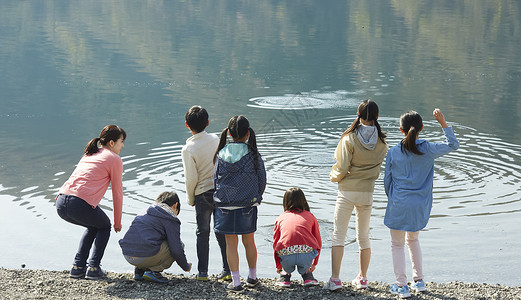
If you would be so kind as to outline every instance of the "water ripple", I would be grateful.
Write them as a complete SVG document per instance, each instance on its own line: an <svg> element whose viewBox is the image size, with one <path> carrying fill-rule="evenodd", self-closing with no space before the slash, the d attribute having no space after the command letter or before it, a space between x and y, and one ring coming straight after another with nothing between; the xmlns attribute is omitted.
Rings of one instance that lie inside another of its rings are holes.
<svg viewBox="0 0 521 300"><path fill-rule="evenodd" d="M472 128L455 124L454 129L461 145L459 150L437 159L435 166L434 185L434 201L433 218L459 217L518 212L521 205L521 195L519 185L521 178L521 168L518 163L521 157L520 147L503 141L491 135L479 133ZM291 186L299 186L303 188L311 205L324 213L330 213L336 196L336 186L329 182L329 171L334 162L333 153L340 135L352 121L354 116L346 118L333 118L314 126L312 130L306 129L283 129L277 132L259 135L260 150L266 161L270 187L266 191L268 202L279 203L285 189ZM388 134L388 142L390 146L397 144L403 136L398 129L399 119L383 117L379 122ZM444 141L443 133L437 122L427 121L420 137L431 141ZM382 174L376 184L374 203L377 218L383 218L386 200L382 185L383 167Z"/></svg>
<svg viewBox="0 0 521 300"><path fill-rule="evenodd" d="M287 94L280 96L270 96L258 97L250 99L248 106L267 109L297 110L320 109L338 107L357 107L360 99L353 97L361 93L361 91L350 92L340 91L327 93L321 92L305 92L293 94Z"/></svg>
<svg viewBox="0 0 521 300"><path fill-rule="evenodd" d="M481 216L488 214L502 214L517 213L521 208L521 165L521 147L504 141L492 135L480 133L470 127L454 124L454 129L460 142L460 149L438 159L435 165L433 218L452 218ZM336 198L336 184L329 182L329 172L334 163L333 154L341 134L356 116L349 116L344 118L330 118L303 128L284 128L270 132L261 132L257 135L259 150L265 161L268 177L268 184L264 197L263 214L277 216L281 211L282 196L287 188L297 186L303 188L311 208L319 219L330 220ZM151 147L145 154L124 156L124 173L125 214L133 215L142 210L145 205L151 203L160 192L167 190L175 190L184 198L184 182L181 155L182 144L174 141ZM387 201L383 188L383 168L380 177L376 182L373 214L375 218L383 218ZM379 122L388 135L387 141L390 146L397 144L403 137L398 128L398 119L382 117ZM55 193L59 187L51 185L47 188L37 187L28 187L20 191L21 196L16 200L28 207L32 197L37 197L50 192ZM420 136L430 141L443 141L444 137L437 123L427 121ZM56 172L54 181L63 182L67 174ZM112 210L108 203L107 209Z"/></svg>

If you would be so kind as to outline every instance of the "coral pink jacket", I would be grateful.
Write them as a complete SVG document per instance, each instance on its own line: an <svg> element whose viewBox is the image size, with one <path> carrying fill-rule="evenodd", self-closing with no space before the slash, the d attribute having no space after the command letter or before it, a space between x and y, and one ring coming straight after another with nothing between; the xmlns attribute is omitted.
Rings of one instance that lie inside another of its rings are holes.
<svg viewBox="0 0 521 300"><path fill-rule="evenodd" d="M94 207L98 205L105 194L110 183L111 184L113 201L114 217L114 227L121 228L122 210L123 195L122 186L122 179L123 165L120 156L105 148L100 148L99 152L93 154L88 156L84 155L79 162L73 173L60 189L59 194L73 195L82 199Z"/></svg>

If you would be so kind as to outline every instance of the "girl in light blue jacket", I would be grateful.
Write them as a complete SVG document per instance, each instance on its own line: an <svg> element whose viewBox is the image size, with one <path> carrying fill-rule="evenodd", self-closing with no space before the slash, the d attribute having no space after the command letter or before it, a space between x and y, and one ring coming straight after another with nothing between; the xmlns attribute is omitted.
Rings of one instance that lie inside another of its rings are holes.
<svg viewBox="0 0 521 300"><path fill-rule="evenodd" d="M405 268L405 259L404 246L406 241L408 246L412 263L413 273L413 282L410 287L417 292L426 291L422 270L422 256L418 237L419 231L426 226L430 216L433 198L433 184L434 160L441 156L459 148L459 143L451 127L448 126L442 113L439 109L435 109L432 114L442 127L447 140L442 143L432 143L422 139L418 139L418 135L423 128L422 118L416 111L410 111L402 115L400 119L400 129L406 136L400 143L389 150L386 159L384 182L385 189L388 199L384 223L391 230L393 265L396 278L396 283L391 286L391 293L398 294L402 298L410 297Z"/></svg>

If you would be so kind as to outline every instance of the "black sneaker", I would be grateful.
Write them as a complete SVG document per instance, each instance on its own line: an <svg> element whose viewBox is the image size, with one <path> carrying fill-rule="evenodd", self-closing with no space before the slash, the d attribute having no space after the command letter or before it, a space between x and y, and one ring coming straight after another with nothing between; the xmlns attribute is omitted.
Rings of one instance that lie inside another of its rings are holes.
<svg viewBox="0 0 521 300"><path fill-rule="evenodd" d="M96 280L101 279L106 277L106 275L104 271L99 267L89 267L86 273L85 279Z"/></svg>
<svg viewBox="0 0 521 300"><path fill-rule="evenodd" d="M230 282L226 287L227 290L232 292L239 293L243 292L244 288L243 288L242 284L238 285L239 286L234 286L233 282Z"/></svg>
<svg viewBox="0 0 521 300"><path fill-rule="evenodd" d="M306 287L319 285L319 283L314 277L312 273L310 272L311 273L306 273L302 275L303 281L303 286Z"/></svg>
<svg viewBox="0 0 521 300"><path fill-rule="evenodd" d="M79 267L75 265L72 266L70 273L70 277L73 278L79 279L80 278L84 278L86 273L86 267Z"/></svg>
<svg viewBox="0 0 521 300"><path fill-rule="evenodd" d="M146 271L137 267L135 267L134 274L134 280L139 281L140 281L144 280L143 276L145 272Z"/></svg>
<svg viewBox="0 0 521 300"><path fill-rule="evenodd" d="M248 276L246 283L247 286L249 287L253 287L257 286L260 282L258 278L254 279L253 279L249 277Z"/></svg>
<svg viewBox="0 0 521 300"><path fill-rule="evenodd" d="M281 275L280 278L278 278L275 284L278 286L287 288L291 287L291 282L290 277L291 279L291 274L283 274L285 275Z"/></svg>

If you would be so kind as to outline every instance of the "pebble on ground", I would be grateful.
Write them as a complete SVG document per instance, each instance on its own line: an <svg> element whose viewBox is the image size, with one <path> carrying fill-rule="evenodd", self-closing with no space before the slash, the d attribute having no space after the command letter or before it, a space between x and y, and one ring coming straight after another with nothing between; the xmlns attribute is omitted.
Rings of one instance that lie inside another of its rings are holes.
<svg viewBox="0 0 521 300"><path fill-rule="evenodd" d="M198 281L193 277L163 273L171 281L167 284L160 284L134 281L132 273L121 273L107 272L108 277L101 280L73 279L69 277L69 271L56 271L0 268L0 287L2 299L132 299L259 299L263 300L314 299L398 299L388 291L390 284L379 282L369 282L369 289L357 291L348 283L343 283L343 290L332 292L321 289L325 282L320 282L320 286L310 287L303 287L301 281L293 279L291 288L279 287L275 285L275 277L271 279L260 279L261 283L256 288L247 288L240 294L226 291L225 287L227 283L218 281L212 275L207 282ZM440 283L426 282L427 292L423 293L412 293L412 299L521 299L521 287L511 287L493 284L456 282Z"/></svg>

